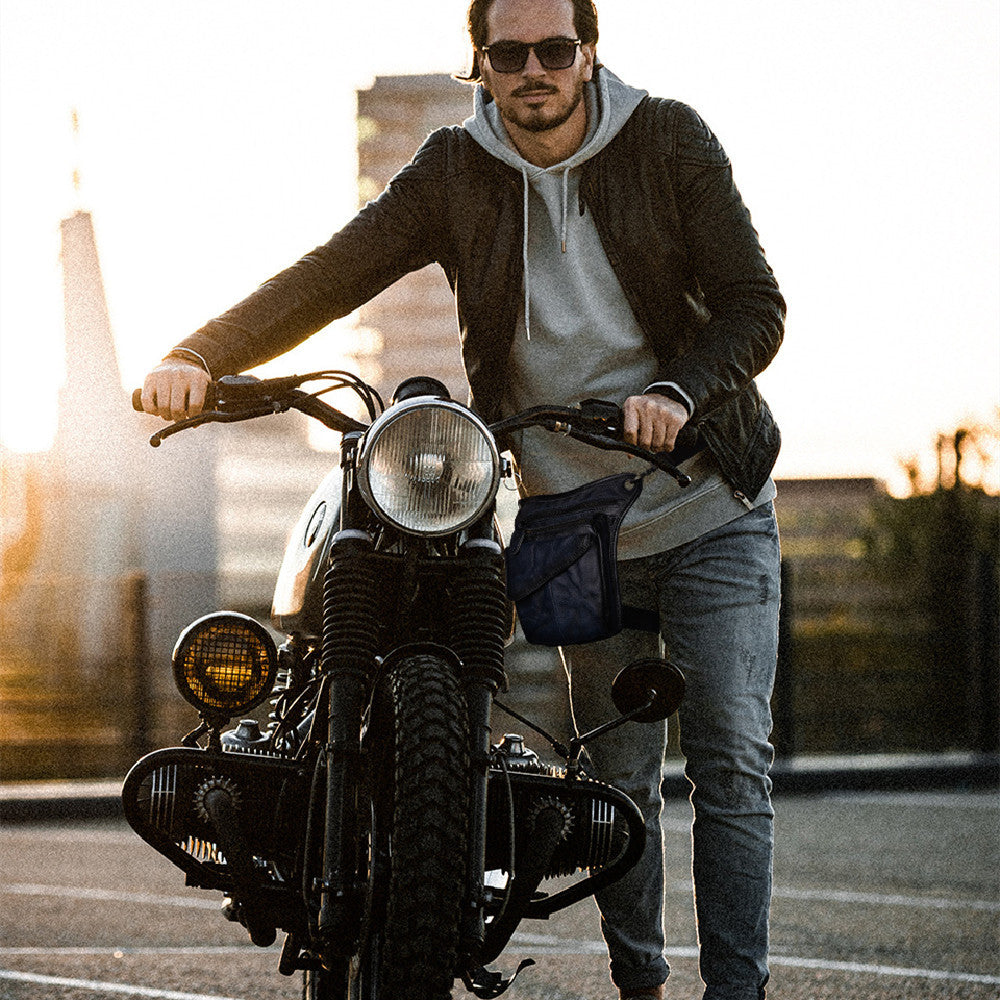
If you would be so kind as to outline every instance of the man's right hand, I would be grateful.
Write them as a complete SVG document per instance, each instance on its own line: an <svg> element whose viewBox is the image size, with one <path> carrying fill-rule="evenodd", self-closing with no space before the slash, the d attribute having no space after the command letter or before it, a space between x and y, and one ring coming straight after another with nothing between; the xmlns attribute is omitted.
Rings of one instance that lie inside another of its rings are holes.
<svg viewBox="0 0 1000 1000"><path fill-rule="evenodd" d="M141 398L144 411L172 421L194 416L201 412L210 378L209 374L196 364L179 359L169 358L162 362L147 375L142 390Z"/></svg>

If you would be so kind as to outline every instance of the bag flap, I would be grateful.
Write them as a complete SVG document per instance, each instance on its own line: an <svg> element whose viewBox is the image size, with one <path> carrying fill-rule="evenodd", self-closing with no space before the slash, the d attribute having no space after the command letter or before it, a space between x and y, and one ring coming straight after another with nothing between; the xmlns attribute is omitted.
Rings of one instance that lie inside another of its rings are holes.
<svg viewBox="0 0 1000 1000"><path fill-rule="evenodd" d="M519 508L515 523L516 528L567 523L582 516L590 517L602 512L613 526L619 524L642 491L642 478L630 472L606 477L559 494L536 495L523 498L519 503Z"/></svg>
<svg viewBox="0 0 1000 1000"><path fill-rule="evenodd" d="M590 526L585 524L580 530L569 533L514 537L507 552L506 567L508 596L516 602L523 599L538 590L579 560L587 550L598 542L597 532Z"/></svg>

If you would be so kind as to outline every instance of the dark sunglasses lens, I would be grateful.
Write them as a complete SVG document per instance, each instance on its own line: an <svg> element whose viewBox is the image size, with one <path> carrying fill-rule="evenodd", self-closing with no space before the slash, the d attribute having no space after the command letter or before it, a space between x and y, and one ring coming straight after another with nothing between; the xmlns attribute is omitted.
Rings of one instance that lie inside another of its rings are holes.
<svg viewBox="0 0 1000 1000"><path fill-rule="evenodd" d="M506 43L498 43L489 47L488 55L491 65L495 71L502 73L518 72L523 68L528 58L529 46L523 43L510 42Z"/></svg>
<svg viewBox="0 0 1000 1000"><path fill-rule="evenodd" d="M576 50L576 43L564 40L551 40L542 43L535 47L535 51L542 66L549 70L565 69L571 66L575 60Z"/></svg>
<svg viewBox="0 0 1000 1000"><path fill-rule="evenodd" d="M493 70L502 73L512 73L521 71L527 62L529 51L533 48L541 65L548 70L559 70L569 68L575 61L576 43L565 39L550 39L532 46L526 43L514 42L499 42L489 47L488 56Z"/></svg>

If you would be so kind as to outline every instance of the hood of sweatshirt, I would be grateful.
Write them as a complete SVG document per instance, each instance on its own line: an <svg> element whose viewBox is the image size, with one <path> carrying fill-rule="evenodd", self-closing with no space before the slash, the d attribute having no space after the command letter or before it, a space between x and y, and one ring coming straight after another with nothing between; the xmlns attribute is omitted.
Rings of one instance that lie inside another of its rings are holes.
<svg viewBox="0 0 1000 1000"><path fill-rule="evenodd" d="M587 114L587 131L582 146L564 161L549 167L537 166L524 159L509 136L497 106L482 85L477 86L474 97L474 115L463 123L467 131L487 152L520 172L523 178L524 217L523 238L525 327L530 340L530 277L528 253L529 185L540 191L555 183L559 184L562 246L565 253L569 203L568 189L570 172L602 150L618 133L648 92L629 86L603 66L595 67L594 78L585 85L584 92Z"/></svg>

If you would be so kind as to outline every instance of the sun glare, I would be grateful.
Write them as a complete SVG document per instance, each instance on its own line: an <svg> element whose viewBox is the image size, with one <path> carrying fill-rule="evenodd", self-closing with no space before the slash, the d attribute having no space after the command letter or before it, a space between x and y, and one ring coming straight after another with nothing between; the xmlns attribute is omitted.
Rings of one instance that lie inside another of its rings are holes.
<svg viewBox="0 0 1000 1000"><path fill-rule="evenodd" d="M607 9L601 32L602 59L628 82L692 103L719 132L789 303L787 342L761 383L784 431L781 475L877 475L892 479L908 456L933 448L934 435L956 428L965 413L987 412L997 397L997 110L996 25L988 4L850 5L850 16L791 0L753 7L727 0L677 9L637 0ZM459 70L467 54L462 25L467 0L424 7L400 0L377 0L355 15L299 0L279 16L272 4L247 0L235 22L214 5L183 3L180 8L93 2L5 0L0 90L0 265L0 441L13 450L45 450L55 429L58 387L63 380L62 297L58 266L58 221L80 206L92 213L123 379L130 387L172 345L343 224L353 209L357 179L354 90L378 75ZM716 57L706 60L699 40L711 34ZM379 45L369 44L372 20L381 24ZM79 131L74 141L73 108L79 108Z"/></svg>

